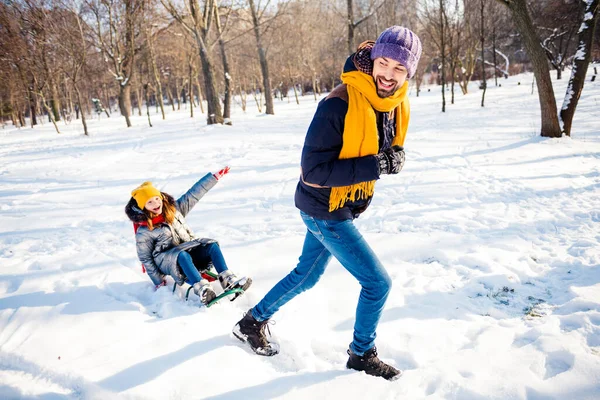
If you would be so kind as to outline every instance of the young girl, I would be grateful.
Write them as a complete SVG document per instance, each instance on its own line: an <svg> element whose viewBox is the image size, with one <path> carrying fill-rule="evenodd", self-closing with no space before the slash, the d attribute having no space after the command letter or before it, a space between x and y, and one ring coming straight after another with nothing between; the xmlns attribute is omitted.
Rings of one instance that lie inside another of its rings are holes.
<svg viewBox="0 0 600 400"><path fill-rule="evenodd" d="M177 200L168 194L161 192L153 186L151 182L145 182L131 192L132 196L125 209L127 215L137 228L136 235L136 243L138 258L144 266L149 276L157 288L166 284L165 275L170 275L179 286L186 281L192 285L194 291L200 298L203 304L208 304L216 295L209 282L201 277L199 270L205 269L211 261L218 274L218 279L224 291L236 288L248 289L252 282L250 278L239 278L228 269L218 244L215 240L206 238L196 238L184 218L196 204L217 182L224 175L229 172L229 166L214 174L209 173L202 178Z"/></svg>

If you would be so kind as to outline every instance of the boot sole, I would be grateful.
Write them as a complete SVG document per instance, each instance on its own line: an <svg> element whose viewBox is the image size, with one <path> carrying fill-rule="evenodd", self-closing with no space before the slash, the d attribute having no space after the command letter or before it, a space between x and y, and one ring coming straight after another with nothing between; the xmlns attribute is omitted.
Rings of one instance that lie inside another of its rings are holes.
<svg viewBox="0 0 600 400"><path fill-rule="evenodd" d="M240 287L240 286L233 285L232 288L225 290L230 290L232 289L239 288L243 290L243 292L242 293L238 293L229 300L232 302L234 301L239 297L250 287L252 283L252 279L250 278L246 278L246 281L243 286Z"/></svg>
<svg viewBox="0 0 600 400"><path fill-rule="evenodd" d="M242 278L233 284L225 288L222 289L225 291L230 290L236 288L240 288L245 291L250 287L252 283L252 279L250 278ZM243 285L239 284L243 281L245 281Z"/></svg>
<svg viewBox="0 0 600 400"><path fill-rule="evenodd" d="M385 379L389 381L395 381L399 379L403 374L403 371L399 370L399 373L389 378L384 377L383 375L379 375L369 374L364 370L360 370L352 367L347 362L346 367L347 369L352 370L358 372L365 372L367 375L375 377L380 377Z"/></svg>
<svg viewBox="0 0 600 400"><path fill-rule="evenodd" d="M276 355L279 351L276 349L272 349L272 351L268 351L261 349L256 349L249 343L247 339L247 335L241 333L240 329L238 324L236 324L233 329L232 332L234 336L242 342L248 345L249 348L256 354L263 356L267 356L267 357Z"/></svg>

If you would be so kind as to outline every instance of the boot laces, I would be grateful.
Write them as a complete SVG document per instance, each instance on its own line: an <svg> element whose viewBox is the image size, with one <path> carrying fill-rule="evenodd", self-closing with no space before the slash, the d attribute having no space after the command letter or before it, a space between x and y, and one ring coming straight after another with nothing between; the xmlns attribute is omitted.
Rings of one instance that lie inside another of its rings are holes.
<svg viewBox="0 0 600 400"><path fill-rule="evenodd" d="M380 360L378 357L377 349L373 347L373 350L369 354L365 354L366 363L371 367L380 370L385 373L389 373L393 371L393 367Z"/></svg>
<svg viewBox="0 0 600 400"><path fill-rule="evenodd" d="M256 337L260 343L261 347L269 347L270 343L265 332L268 332L269 337L273 337L270 331L269 325L275 325L276 321L269 319L262 321L255 321L252 323L252 327L256 332ZM244 313L245 318L248 313Z"/></svg>
<svg viewBox="0 0 600 400"><path fill-rule="evenodd" d="M264 320L266 321L261 321L257 323L258 328L259 326L258 334L259 340L262 346L265 347L269 347L270 345L268 338L269 337L273 337L270 330L269 325L274 325L276 321L268 320ZM268 337L267 336L266 332L267 334L268 332Z"/></svg>

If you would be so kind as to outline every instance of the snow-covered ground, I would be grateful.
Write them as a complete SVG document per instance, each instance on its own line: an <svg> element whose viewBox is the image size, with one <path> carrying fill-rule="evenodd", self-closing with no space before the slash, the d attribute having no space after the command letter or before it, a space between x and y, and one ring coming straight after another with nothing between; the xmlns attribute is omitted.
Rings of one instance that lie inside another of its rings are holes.
<svg viewBox="0 0 600 400"><path fill-rule="evenodd" d="M316 105L313 96L306 95L299 104L276 100L276 116L259 115L251 103L246 114L234 105L234 126L207 126L198 109L194 120L183 110L169 113L166 122L153 113L153 129L147 126L146 117L133 117L134 127L127 129L118 113L89 121L92 137L84 137L78 121L62 126L59 136L48 122L34 129L0 128L0 398L5 399L396 399L600 399L600 81L587 81L574 122L572 138L546 139L539 136L538 98L531 94L531 74L501 80L502 87L489 87L483 109L476 85L468 96L457 95L457 102L442 115L439 86L412 98L412 118L406 143L407 163L401 174L380 179L371 208L355 222L393 277L393 288L378 330L377 344L381 358L405 371L401 380L390 382L345 369L359 285L334 259L319 284L281 309L271 329L282 353L272 358L257 357L230 335L231 328L298 260L305 230L293 201L303 140ZM146 180L177 197L203 175L230 164L232 170L195 208L187 219L198 235L219 239L230 269L255 279L250 291L235 302L223 301L210 309L200 308L197 299L182 301L183 289L173 295L167 286L155 291L136 258L132 226L123 211L132 189ZM565 80L555 83L559 103L565 91Z"/></svg>

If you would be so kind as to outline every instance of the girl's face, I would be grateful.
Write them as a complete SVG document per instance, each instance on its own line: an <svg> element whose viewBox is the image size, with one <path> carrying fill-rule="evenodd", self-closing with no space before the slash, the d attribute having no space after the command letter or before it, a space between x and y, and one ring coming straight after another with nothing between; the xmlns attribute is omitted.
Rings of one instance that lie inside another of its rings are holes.
<svg viewBox="0 0 600 400"><path fill-rule="evenodd" d="M159 196L154 196L147 201L145 205L145 209L156 215L160 215L162 213L162 209L163 203L162 198Z"/></svg>

